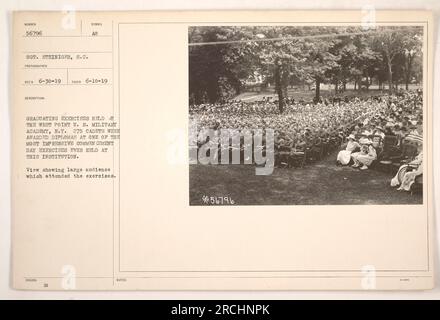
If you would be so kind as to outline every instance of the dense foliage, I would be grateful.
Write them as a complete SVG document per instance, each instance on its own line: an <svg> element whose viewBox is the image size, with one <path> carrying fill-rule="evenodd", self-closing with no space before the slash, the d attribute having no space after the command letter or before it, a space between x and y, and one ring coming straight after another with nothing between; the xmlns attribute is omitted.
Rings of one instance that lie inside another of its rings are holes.
<svg viewBox="0 0 440 320"><path fill-rule="evenodd" d="M205 26L189 28L189 91L191 104L220 102L229 99L254 84L260 89L269 86L273 86L278 96L279 108L282 113L288 86L306 86L315 90L315 99L320 100L320 84L324 83L333 85L336 93L345 91L347 83L353 83L356 90L368 90L374 81L380 88L392 91L400 84L420 83L422 76L422 39L423 29L419 27L378 27L373 30L364 30L359 27L319 27L261 26L244 27L234 26Z"/></svg>

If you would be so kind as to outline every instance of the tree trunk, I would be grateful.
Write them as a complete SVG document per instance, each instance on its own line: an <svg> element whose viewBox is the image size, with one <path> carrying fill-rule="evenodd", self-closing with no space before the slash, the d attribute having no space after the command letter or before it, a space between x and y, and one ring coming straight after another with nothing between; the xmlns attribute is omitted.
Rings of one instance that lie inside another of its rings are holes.
<svg viewBox="0 0 440 320"><path fill-rule="evenodd" d="M281 68L276 61L275 66L275 71L274 76L275 84L275 88L278 95L278 100L279 112L282 113L283 113L284 109L284 97L282 85L281 76Z"/></svg>
<svg viewBox="0 0 440 320"><path fill-rule="evenodd" d="M412 66L414 55L409 55L407 58L406 64L405 81L405 89L408 90L409 88L409 84L411 76Z"/></svg>
<svg viewBox="0 0 440 320"><path fill-rule="evenodd" d="M408 90L409 88L409 84L411 75L411 71L410 67L406 70L405 75L405 89Z"/></svg>
<svg viewBox="0 0 440 320"><path fill-rule="evenodd" d="M392 93L393 91L393 86L392 71L392 67L391 60L389 56L390 55L387 55L387 59L388 75L388 82L389 92Z"/></svg>
<svg viewBox="0 0 440 320"><path fill-rule="evenodd" d="M316 84L315 93L315 100L318 102L320 98L320 79L316 79L315 86Z"/></svg>

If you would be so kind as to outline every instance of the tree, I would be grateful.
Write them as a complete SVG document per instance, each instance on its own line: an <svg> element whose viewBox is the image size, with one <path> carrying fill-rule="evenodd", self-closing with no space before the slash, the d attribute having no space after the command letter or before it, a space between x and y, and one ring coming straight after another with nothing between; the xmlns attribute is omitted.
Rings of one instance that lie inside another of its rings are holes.
<svg viewBox="0 0 440 320"><path fill-rule="evenodd" d="M408 90L409 84L411 80L413 69L415 62L415 60L421 57L422 38L420 32L420 27L413 27L409 32L405 33L402 44L404 49L403 52L404 61L403 66L404 77L405 85L405 89ZM422 66L419 62L418 66Z"/></svg>
<svg viewBox="0 0 440 320"><path fill-rule="evenodd" d="M387 74L388 88L390 92L393 92L393 67L395 60L398 55L402 50L402 32L400 32L394 27L379 27L376 34L372 38L372 43L376 50L381 53L383 57L383 61L386 67Z"/></svg>
<svg viewBox="0 0 440 320"><path fill-rule="evenodd" d="M315 102L320 100L320 84L325 83L335 84L335 92L344 90L347 83L352 82L361 90L364 86L368 90L375 77L378 81L380 89L386 80L389 90L393 91L395 86L404 81L407 89L413 78L420 79L422 74L421 45L422 27L406 27L404 32L401 27L379 27L373 31L364 31L359 27L317 27L267 26L205 26L189 28L189 63L190 97L191 103L214 102L225 100L239 93L245 86L247 79L257 76L275 84L275 91L278 97L279 113L283 112L288 85L295 83L315 83ZM201 42L208 44L198 46L193 45Z"/></svg>
<svg viewBox="0 0 440 320"><path fill-rule="evenodd" d="M302 67L305 60L305 53L303 49L304 41L300 39L293 39L293 37L303 34L301 28L289 27L281 26L283 27L255 27L253 30L255 38L265 39L280 38L284 40L270 41L254 42L251 50L254 55L254 61L258 63L261 71L269 79L273 79L275 86L275 90L278 96L278 102L279 112L282 113L284 109L285 99L287 96L287 87L292 77L301 78L304 76Z"/></svg>
<svg viewBox="0 0 440 320"><path fill-rule="evenodd" d="M189 46L189 90L191 102L195 103L208 102L212 103L229 98L240 91L242 84L241 79L245 78L249 72L249 67L254 64L252 60L252 56L249 51L250 47L246 46L229 44L221 44L217 45L195 46ZM208 42L216 42L241 39L246 36L246 30L238 27L191 27L189 33L189 43Z"/></svg>

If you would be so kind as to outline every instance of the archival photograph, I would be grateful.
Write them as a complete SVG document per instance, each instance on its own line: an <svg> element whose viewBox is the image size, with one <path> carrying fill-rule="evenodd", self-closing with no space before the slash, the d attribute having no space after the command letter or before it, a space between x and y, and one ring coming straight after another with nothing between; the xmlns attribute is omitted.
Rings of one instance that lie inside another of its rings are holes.
<svg viewBox="0 0 440 320"><path fill-rule="evenodd" d="M360 26L193 26L188 28L189 78L189 205L387 205L423 203L423 26Z"/></svg>

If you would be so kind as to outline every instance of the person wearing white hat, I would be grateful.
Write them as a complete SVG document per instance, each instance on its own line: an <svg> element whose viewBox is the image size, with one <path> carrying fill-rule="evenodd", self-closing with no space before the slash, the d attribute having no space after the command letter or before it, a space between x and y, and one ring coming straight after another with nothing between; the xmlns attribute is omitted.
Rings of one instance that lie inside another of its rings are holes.
<svg viewBox="0 0 440 320"><path fill-rule="evenodd" d="M362 138L359 142L361 145L361 151L359 152L354 153L350 156L353 158L354 163L352 167L356 168L360 167L361 170L366 170L371 165L373 161L377 159L377 154L375 149L372 145L372 141L371 140L366 138Z"/></svg>
<svg viewBox="0 0 440 320"><path fill-rule="evenodd" d="M382 137L380 138L384 139L385 136L384 129L380 126L376 126L375 131L374 129L373 135L378 135Z"/></svg>
<svg viewBox="0 0 440 320"><path fill-rule="evenodd" d="M361 146L359 144L356 140L354 135L351 133L348 137L348 141L347 145L345 149L340 151L337 156L337 162L338 164L347 165L349 164L351 157L351 153Z"/></svg>

